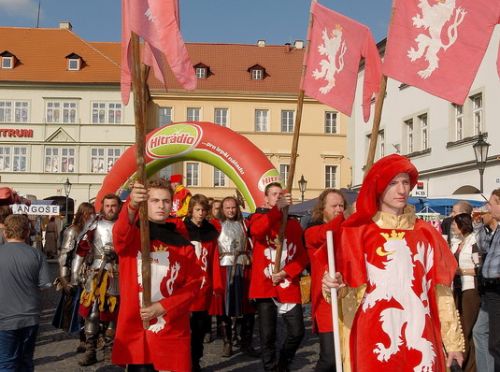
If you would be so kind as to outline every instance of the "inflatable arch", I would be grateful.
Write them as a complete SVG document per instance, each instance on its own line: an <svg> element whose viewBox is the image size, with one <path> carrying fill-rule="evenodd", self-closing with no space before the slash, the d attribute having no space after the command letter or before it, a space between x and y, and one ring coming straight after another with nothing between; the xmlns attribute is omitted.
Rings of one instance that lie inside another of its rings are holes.
<svg viewBox="0 0 500 372"><path fill-rule="evenodd" d="M169 164L189 160L195 160L212 165L220 170L232 180L245 199L250 210L254 211L256 206L264 204L264 198L263 191L268 183L279 181L279 173L265 155L251 142L243 136L227 128L208 122L181 122L167 125L152 131L146 137L146 156L145 160L146 174L150 177ZM101 188L96 197L96 209L100 210L100 203L104 195L108 193L115 193L121 189L125 188L136 175L136 147L134 144L122 154L104 180Z"/></svg>

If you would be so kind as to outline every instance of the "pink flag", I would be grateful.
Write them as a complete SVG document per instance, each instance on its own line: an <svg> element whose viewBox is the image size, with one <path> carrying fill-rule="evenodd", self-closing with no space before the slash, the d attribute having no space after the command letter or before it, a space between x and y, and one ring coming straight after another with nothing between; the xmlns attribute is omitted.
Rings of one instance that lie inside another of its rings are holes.
<svg viewBox="0 0 500 372"><path fill-rule="evenodd" d="M152 67L156 78L165 85L165 75L167 64L169 65L180 84L186 89L191 90L196 88L196 77L179 29L177 20L178 8L177 0L122 0L122 53L121 82L122 100L126 105L129 99L131 80L131 46L130 42L132 31L142 37L147 44L144 50L143 62Z"/></svg>
<svg viewBox="0 0 500 372"><path fill-rule="evenodd" d="M383 71L386 75L457 104L463 104L467 96L492 35L493 30L499 19L500 13L500 1L486 0L396 0L392 23L390 27L384 60Z"/></svg>
<svg viewBox="0 0 500 372"><path fill-rule="evenodd" d="M333 107L347 115L351 115L359 69L359 63L362 55L365 59L365 68L363 94L363 112L364 120L368 121L370 114L370 101L373 96L378 93L382 76L380 56L370 31L366 26L331 10L313 1L311 9L313 20L313 25L309 35L310 42L302 88L308 96L312 97L325 104Z"/></svg>

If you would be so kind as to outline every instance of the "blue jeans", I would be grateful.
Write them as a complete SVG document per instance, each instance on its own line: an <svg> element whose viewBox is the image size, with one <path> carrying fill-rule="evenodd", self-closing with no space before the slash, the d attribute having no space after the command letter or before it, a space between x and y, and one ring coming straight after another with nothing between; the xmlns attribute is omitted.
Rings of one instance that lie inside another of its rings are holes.
<svg viewBox="0 0 500 372"><path fill-rule="evenodd" d="M494 359L491 355L488 349L489 329L489 320L488 313L485 307L484 301L482 301L481 306L476 323L473 329L473 336L476 352L476 365L477 371L483 372L494 372Z"/></svg>
<svg viewBox="0 0 500 372"><path fill-rule="evenodd" d="M34 371L34 366L33 357L38 329L39 325L35 325L19 329L4 331L0 331L0 372L29 372Z"/></svg>

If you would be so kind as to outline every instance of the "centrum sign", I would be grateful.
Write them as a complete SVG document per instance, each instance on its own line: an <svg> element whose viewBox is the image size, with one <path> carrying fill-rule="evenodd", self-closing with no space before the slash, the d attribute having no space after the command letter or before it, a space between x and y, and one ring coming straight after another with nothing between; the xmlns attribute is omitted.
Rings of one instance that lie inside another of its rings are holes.
<svg viewBox="0 0 500 372"><path fill-rule="evenodd" d="M25 204L14 204L10 206L14 214L18 214L39 215L59 215L59 205L38 205L34 204L29 206Z"/></svg>

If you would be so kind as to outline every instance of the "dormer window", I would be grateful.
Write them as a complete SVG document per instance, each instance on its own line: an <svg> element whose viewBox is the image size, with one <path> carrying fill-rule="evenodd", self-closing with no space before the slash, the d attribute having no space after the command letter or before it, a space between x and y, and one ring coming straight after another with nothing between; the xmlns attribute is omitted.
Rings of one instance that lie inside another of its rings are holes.
<svg viewBox="0 0 500 372"><path fill-rule="evenodd" d="M12 69L14 66L14 57L10 56L12 57L2 57L2 69Z"/></svg>
<svg viewBox="0 0 500 372"><path fill-rule="evenodd" d="M263 80L266 76L266 72L264 68L262 66L258 65L255 65L251 67L247 70L250 72L251 78L253 80Z"/></svg>
<svg viewBox="0 0 500 372"><path fill-rule="evenodd" d="M4 69L13 69L15 65L16 61L16 57L14 55L7 51L3 51L5 52L0 53L1 61L1 68Z"/></svg>
<svg viewBox="0 0 500 372"><path fill-rule="evenodd" d="M67 69L70 71L79 71L82 67L83 63L83 59L78 55L74 53L70 54L71 55L66 56L67 62Z"/></svg>
<svg viewBox="0 0 500 372"><path fill-rule="evenodd" d="M207 79L211 73L209 67L201 63L198 64L194 66L197 79Z"/></svg>

